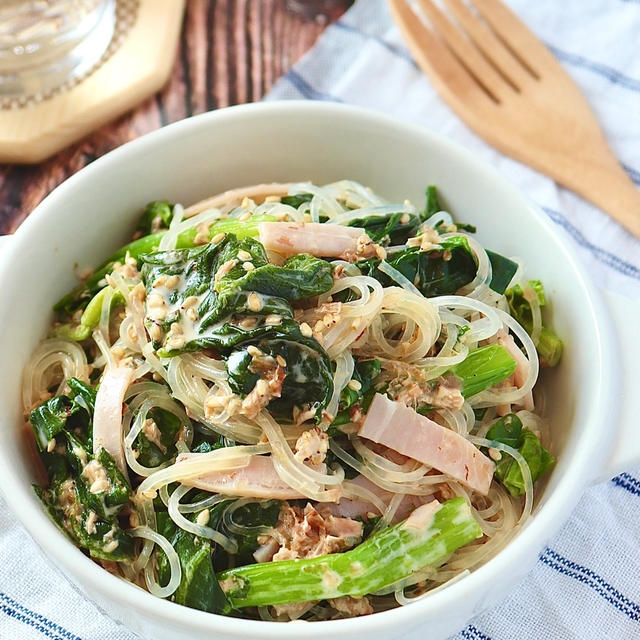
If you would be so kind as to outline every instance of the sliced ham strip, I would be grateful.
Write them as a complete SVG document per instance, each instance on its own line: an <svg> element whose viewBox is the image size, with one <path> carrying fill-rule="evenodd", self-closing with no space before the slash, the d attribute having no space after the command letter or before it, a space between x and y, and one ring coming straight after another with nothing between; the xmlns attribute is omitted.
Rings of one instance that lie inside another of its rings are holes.
<svg viewBox="0 0 640 640"><path fill-rule="evenodd" d="M380 515L376 506L366 500L356 500L341 498L338 503L322 503L317 507L329 511L335 515L348 518L355 518L359 517L365 519L369 513ZM428 501L433 499L429 496L415 496L407 494L400 503L391 522L393 524L407 518L411 512ZM388 506L394 494L379 487L364 476L358 475L350 482L370 491L377 496Z"/></svg>
<svg viewBox="0 0 640 640"><path fill-rule="evenodd" d="M93 451L95 455L102 448L112 455L119 469L127 476L127 471L123 445L122 422L122 411L125 394L132 380L134 370L129 367L108 368L101 381L96 398L93 426Z"/></svg>
<svg viewBox="0 0 640 640"><path fill-rule="evenodd" d="M516 368L513 375L513 383L517 388L521 388L525 383L529 374L529 361L515 342L512 336L505 331L499 332L497 341L499 345L503 346L514 359L516 363ZM531 389L521 400L516 404L529 411L534 411L534 403Z"/></svg>
<svg viewBox="0 0 640 640"><path fill-rule="evenodd" d="M255 185L229 190L198 202L185 209L184 216L186 218L193 216L205 210L215 208L219 209L229 204L234 203L240 204L245 197L247 197L257 202L262 202L267 197L271 195L281 197L287 195L293 183L269 183Z"/></svg>
<svg viewBox="0 0 640 640"><path fill-rule="evenodd" d="M413 458L450 476L465 485L485 495L488 493L494 470L494 463L480 452L475 446L462 436L417 413L402 403L390 400L384 395L376 394L359 432L360 436L386 446L406 456Z"/></svg>
<svg viewBox="0 0 640 640"><path fill-rule="evenodd" d="M361 228L319 223L269 222L258 224L260 241L268 251L272 251L286 257L302 253L306 253L318 257L331 257L347 259L354 256L358 253L358 239L367 234Z"/></svg>
<svg viewBox="0 0 640 640"><path fill-rule="evenodd" d="M183 480L183 484L214 493L220 493L231 496L263 498L271 498L284 500L305 498L305 496L289 486L281 480L274 467L271 457L267 456L253 456L247 466L239 469L211 472ZM184 453L179 455L176 462L193 459L198 456L207 455L198 453Z"/></svg>

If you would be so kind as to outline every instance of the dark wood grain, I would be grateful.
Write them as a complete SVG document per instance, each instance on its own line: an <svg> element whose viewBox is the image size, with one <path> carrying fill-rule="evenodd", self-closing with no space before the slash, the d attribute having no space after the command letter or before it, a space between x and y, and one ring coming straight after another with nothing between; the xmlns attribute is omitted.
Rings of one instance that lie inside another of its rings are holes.
<svg viewBox="0 0 640 640"><path fill-rule="evenodd" d="M177 57L170 80L162 91L146 100L133 111L97 131L81 142L62 151L43 163L31 166L0 165L0 234L12 233L43 198L62 181L111 149L171 122L196 114L230 105L260 100L272 86L314 43L327 23L338 18L350 2L342 0L188 0Z"/></svg>

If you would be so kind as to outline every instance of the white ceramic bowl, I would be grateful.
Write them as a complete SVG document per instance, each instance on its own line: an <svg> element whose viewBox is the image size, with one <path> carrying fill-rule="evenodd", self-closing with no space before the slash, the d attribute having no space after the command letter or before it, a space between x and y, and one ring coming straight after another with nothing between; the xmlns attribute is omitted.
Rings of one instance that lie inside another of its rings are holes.
<svg viewBox="0 0 640 640"><path fill-rule="evenodd" d="M571 512L586 484L604 470L616 437L632 420L618 418L622 398L619 347L602 297L588 279L570 250L561 242L545 215L492 169L478 162L467 151L432 132L363 110L330 104L286 102L243 106L205 114L166 127L111 152L66 181L37 207L6 245L0 268L2 295L0 314L0 471L2 492L16 515L46 555L66 576L110 615L144 637L152 639L278 639L343 637L356 638L443 638L461 628L473 616L500 600L533 564L539 551ZM407 197L420 204L426 184L436 183L447 205L457 218L477 224L480 241L501 253L523 257L529 276L542 279L551 298L552 324L567 346L559 369L544 372L545 410L552 426L551 448L559 460L527 526L499 555L467 577L416 604L363 618L308 624L278 624L221 617L163 601L110 575L75 548L50 522L31 489L32 471L29 453L21 437L20 372L51 320L50 306L74 284L74 266L95 265L130 237L140 208L151 199L166 198L186 205L227 188L261 182L307 180L322 184L346 177L360 181L396 202ZM622 440L608 467L636 458L633 444ZM615 300L623 318L623 299Z"/></svg>

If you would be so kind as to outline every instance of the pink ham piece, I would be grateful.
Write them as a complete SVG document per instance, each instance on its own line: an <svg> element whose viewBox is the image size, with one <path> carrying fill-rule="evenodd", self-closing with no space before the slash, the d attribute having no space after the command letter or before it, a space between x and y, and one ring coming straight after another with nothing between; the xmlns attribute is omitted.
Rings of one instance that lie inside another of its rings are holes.
<svg viewBox="0 0 640 640"><path fill-rule="evenodd" d="M122 411L125 394L132 380L133 370L127 366L107 369L100 383L96 398L93 426L93 451L95 455L102 448L112 455L119 469L127 476L127 470L123 446L122 423Z"/></svg>
<svg viewBox="0 0 640 640"><path fill-rule="evenodd" d="M377 507L368 501L364 500L341 498L338 503L322 503L318 506L337 516L351 518L366 518L369 513L380 515ZM406 519L413 510L432 500L431 496L416 496L408 494L401 501L391 522L393 524ZM349 482L367 489L380 498L387 506L395 495L379 487L363 475L359 475Z"/></svg>
<svg viewBox="0 0 640 640"><path fill-rule="evenodd" d="M525 383L529 374L529 362L521 350L516 344L512 336L505 331L499 331L497 341L499 345L503 346L514 359L516 363L516 368L513 374L513 383L517 388L521 388ZM521 398L516 404L529 411L534 411L534 404L532 392L531 390Z"/></svg>
<svg viewBox="0 0 640 640"><path fill-rule="evenodd" d="M304 253L310 254L317 257L327 257L346 258L357 254L358 239L365 235L365 231L361 228L319 223L267 222L258 225L260 241L268 251L272 251L286 257Z"/></svg>
<svg viewBox="0 0 640 640"><path fill-rule="evenodd" d="M417 413L402 403L390 400L384 395L376 394L359 432L360 436L386 446L404 455L417 460L450 476L461 483L482 494L487 495L493 477L494 463L480 452L475 446L462 436Z"/></svg>
<svg viewBox="0 0 640 640"><path fill-rule="evenodd" d="M247 466L238 469L210 472L194 477L182 480L183 484L214 493L220 493L231 496L263 498L271 498L284 500L305 498L305 496L287 485L277 474L270 456L253 456ZM178 456L176 463L191 459L207 454L195 453L183 453Z"/></svg>
<svg viewBox="0 0 640 640"><path fill-rule="evenodd" d="M230 204L236 203L239 205L245 197L249 198L257 202L263 202L267 196L276 196L281 197L287 195L293 183L268 183L242 187L226 191L201 201L185 209L184 214L185 218L191 217L205 210L215 208L220 209Z"/></svg>

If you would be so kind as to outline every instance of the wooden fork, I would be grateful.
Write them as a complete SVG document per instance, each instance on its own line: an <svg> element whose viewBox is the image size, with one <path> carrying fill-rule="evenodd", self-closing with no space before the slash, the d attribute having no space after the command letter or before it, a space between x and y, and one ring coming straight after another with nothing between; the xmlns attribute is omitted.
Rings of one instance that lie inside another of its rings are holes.
<svg viewBox="0 0 640 640"><path fill-rule="evenodd" d="M407 0L388 0L392 15L418 64L424 70L444 99L475 132L501 151L547 175L604 210L633 234L640 237L640 193L615 158L584 96L552 54L512 12L498 0L473 0L474 10L462 0L443 0L452 20L431 0L416 0L421 16L412 9Z"/></svg>

